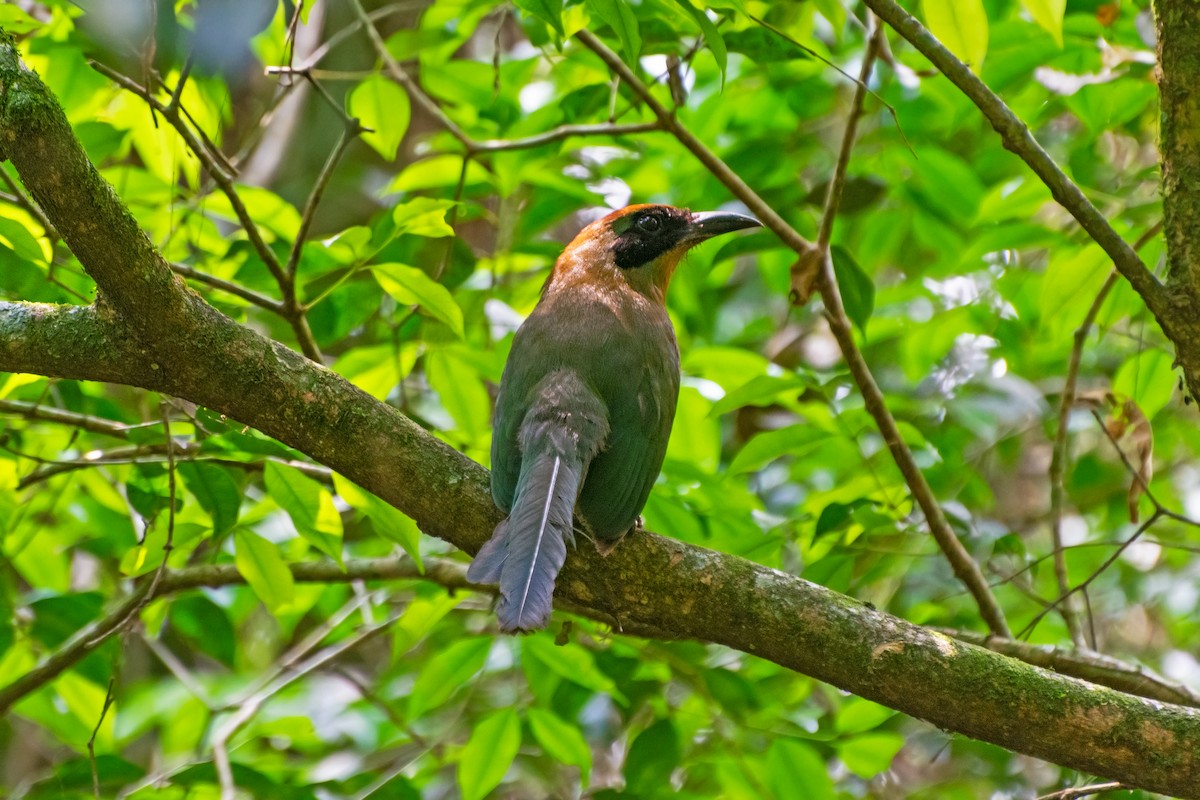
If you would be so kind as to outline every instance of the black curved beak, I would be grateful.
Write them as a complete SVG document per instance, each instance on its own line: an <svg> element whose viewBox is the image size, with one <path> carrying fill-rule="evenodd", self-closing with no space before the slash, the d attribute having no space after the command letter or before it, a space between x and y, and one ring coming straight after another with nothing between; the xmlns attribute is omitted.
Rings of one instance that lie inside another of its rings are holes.
<svg viewBox="0 0 1200 800"><path fill-rule="evenodd" d="M688 231L688 238L698 241L702 241L715 236L739 230L763 226L761 222L752 217L736 213L716 211L712 212L695 212L691 214L691 221Z"/></svg>

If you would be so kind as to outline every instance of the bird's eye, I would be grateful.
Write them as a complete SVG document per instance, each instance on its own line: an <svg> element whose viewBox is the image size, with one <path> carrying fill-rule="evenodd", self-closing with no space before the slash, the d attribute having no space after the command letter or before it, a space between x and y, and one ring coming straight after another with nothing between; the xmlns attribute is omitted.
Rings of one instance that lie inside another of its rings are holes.
<svg viewBox="0 0 1200 800"><path fill-rule="evenodd" d="M661 226L661 220L656 216L647 214L638 218L636 224L642 231L649 232L656 232Z"/></svg>

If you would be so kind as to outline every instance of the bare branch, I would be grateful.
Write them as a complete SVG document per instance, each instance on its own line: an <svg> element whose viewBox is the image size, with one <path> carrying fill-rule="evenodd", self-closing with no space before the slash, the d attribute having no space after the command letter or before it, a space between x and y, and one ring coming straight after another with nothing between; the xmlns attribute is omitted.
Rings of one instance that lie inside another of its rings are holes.
<svg viewBox="0 0 1200 800"><path fill-rule="evenodd" d="M1125 785L1119 782L1110 782L1106 783L1065 789L1039 796L1036 800L1075 800L1107 792L1128 789Z"/></svg>
<svg viewBox="0 0 1200 800"><path fill-rule="evenodd" d="M966 631L942 629L943 632L961 641L977 645L1039 667L1146 698L1200 709L1200 694L1185 684L1167 679L1140 665L1135 665L1100 653L1090 652L1079 652L1048 645L1035 645L1013 639L1007 639Z"/></svg>
<svg viewBox="0 0 1200 800"><path fill-rule="evenodd" d="M241 298L252 304L284 317L283 304L278 301L237 284L199 271L186 265L175 263L171 263L171 269L177 274L192 279Z"/></svg>

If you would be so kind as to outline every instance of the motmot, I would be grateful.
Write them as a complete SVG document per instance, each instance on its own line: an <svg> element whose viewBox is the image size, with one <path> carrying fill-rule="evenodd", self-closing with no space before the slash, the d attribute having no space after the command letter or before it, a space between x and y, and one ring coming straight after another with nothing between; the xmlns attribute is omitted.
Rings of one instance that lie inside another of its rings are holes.
<svg viewBox="0 0 1200 800"><path fill-rule="evenodd" d="M535 308L516 333L501 379L493 423L491 489L495 504L507 515L472 562L466 577L475 583L500 585L496 611L502 632L530 631L544 628L550 617L555 581L578 529L606 555L637 523L664 460L679 393L680 367L676 336L665 305L665 295L676 265L690 248L714 236L762 225L752 217L726 212L696 212L665 205L641 204L619 209L584 227L558 258Z"/></svg>

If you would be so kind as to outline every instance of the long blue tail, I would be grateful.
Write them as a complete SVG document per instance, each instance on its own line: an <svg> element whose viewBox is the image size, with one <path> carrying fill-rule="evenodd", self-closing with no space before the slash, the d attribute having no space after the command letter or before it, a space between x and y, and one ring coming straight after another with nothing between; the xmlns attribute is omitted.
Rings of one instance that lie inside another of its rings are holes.
<svg viewBox="0 0 1200 800"><path fill-rule="evenodd" d="M499 584L500 592L497 614L501 630L508 632L537 630L546 626L551 612L555 580L565 560L567 542L574 544L573 521L575 503L587 465L600 449L609 431L603 404L581 380L572 373L561 369L546 377L539 385L535 402L527 413L520 429L522 461L511 512L477 554L466 575L471 582Z"/></svg>

